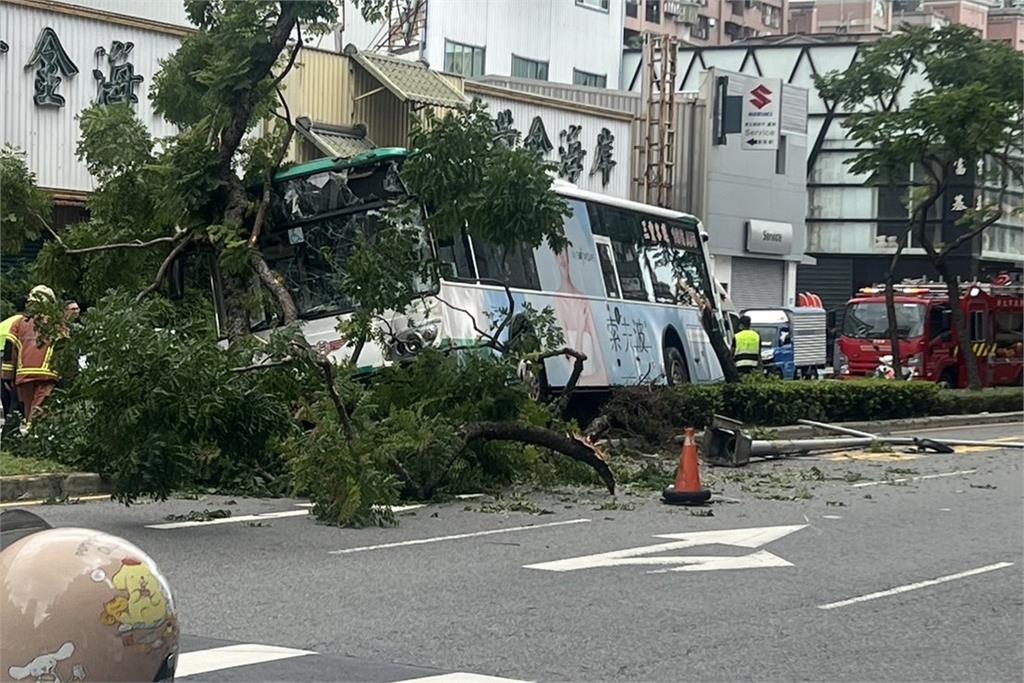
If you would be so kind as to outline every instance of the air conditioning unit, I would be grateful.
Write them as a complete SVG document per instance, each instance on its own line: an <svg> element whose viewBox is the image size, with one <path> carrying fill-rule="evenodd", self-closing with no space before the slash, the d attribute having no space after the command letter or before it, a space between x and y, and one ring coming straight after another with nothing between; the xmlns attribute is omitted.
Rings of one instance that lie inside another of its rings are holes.
<svg viewBox="0 0 1024 683"><path fill-rule="evenodd" d="M692 25L697 23L698 19L698 11L701 5L697 2L693 2L678 0L679 1L666 2L665 8L666 14L674 15L674 21L679 24Z"/></svg>

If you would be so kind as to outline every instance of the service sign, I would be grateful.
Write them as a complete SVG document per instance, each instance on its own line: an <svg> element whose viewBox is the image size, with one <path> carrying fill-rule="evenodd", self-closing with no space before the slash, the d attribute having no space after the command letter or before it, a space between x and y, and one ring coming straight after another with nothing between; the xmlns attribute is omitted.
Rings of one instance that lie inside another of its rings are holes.
<svg viewBox="0 0 1024 683"><path fill-rule="evenodd" d="M782 83L781 79L752 79L744 92L742 106L741 148L745 150L777 150L779 144Z"/></svg>

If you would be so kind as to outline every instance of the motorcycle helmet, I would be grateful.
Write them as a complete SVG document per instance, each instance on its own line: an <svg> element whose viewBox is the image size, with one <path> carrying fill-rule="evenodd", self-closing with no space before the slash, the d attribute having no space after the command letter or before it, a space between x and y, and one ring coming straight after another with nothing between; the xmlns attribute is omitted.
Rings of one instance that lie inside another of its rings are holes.
<svg viewBox="0 0 1024 683"><path fill-rule="evenodd" d="M177 616L169 586L151 558L126 540L99 531L79 528L50 528L37 517L21 510L0 515L0 536L5 547L0 550L0 681L27 681L35 683L110 681L173 681L179 640Z"/></svg>

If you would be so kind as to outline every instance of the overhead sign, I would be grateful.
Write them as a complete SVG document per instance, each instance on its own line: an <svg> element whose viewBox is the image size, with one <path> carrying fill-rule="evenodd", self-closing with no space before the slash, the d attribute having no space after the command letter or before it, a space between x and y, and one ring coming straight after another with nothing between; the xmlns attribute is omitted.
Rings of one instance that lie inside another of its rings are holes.
<svg viewBox="0 0 1024 683"><path fill-rule="evenodd" d="M747 225L747 231L746 248L748 252L783 255L791 254L793 239L793 229L791 223L757 220L748 220Z"/></svg>
<svg viewBox="0 0 1024 683"><path fill-rule="evenodd" d="M725 545L751 549L758 548L801 529L808 525L791 525L787 526L761 527L658 535L653 538L674 539L669 542L524 566L527 568L560 572L609 567L632 566L647 566L662 567L661 571L706 571L730 569L763 568L793 566L790 562L767 551L761 550L750 554L738 556L697 556L679 555L665 556L657 554L694 547L713 545Z"/></svg>
<svg viewBox="0 0 1024 683"><path fill-rule="evenodd" d="M777 150L779 141L782 83L780 79L757 79L751 81L744 93L742 105L741 148L745 150Z"/></svg>

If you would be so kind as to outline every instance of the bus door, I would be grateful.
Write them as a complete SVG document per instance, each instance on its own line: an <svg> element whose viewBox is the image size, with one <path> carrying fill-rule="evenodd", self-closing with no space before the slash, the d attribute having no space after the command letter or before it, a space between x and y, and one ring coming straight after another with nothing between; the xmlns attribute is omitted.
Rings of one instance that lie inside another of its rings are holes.
<svg viewBox="0 0 1024 683"><path fill-rule="evenodd" d="M991 337L988 305L983 297L972 297L968 300L967 309L968 327L970 334L970 340L977 364L979 378L983 386L991 386L992 378L990 370L991 366L988 360L989 353L993 348ZM961 386L966 386L966 368L962 379Z"/></svg>

